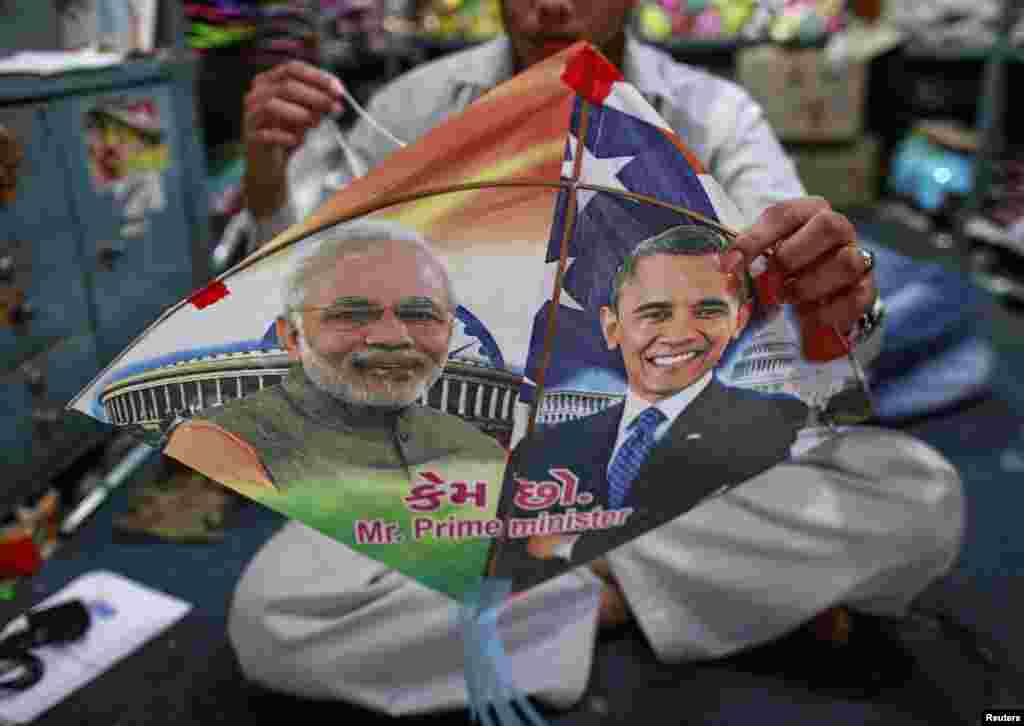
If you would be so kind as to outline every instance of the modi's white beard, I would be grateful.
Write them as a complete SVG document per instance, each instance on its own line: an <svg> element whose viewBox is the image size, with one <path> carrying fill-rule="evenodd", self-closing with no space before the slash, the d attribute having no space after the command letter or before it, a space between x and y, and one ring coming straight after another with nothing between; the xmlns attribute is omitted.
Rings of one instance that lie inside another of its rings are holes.
<svg viewBox="0 0 1024 726"><path fill-rule="evenodd" d="M403 408L412 404L427 392L442 375L443 367L432 362L426 374L418 380L385 382L383 390L370 390L359 381L350 379L344 370L334 366L307 344L303 335L298 335L298 345L303 368L310 381L321 390L339 400L348 404L388 408Z"/></svg>

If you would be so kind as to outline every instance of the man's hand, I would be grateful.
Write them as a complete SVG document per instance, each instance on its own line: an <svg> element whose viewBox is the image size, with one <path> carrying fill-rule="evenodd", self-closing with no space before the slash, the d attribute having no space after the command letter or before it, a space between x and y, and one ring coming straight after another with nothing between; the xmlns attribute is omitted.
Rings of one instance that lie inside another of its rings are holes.
<svg viewBox="0 0 1024 726"><path fill-rule="evenodd" d="M258 220L272 215L286 200L286 165L289 156L302 142L307 132L319 124L326 114L340 113L343 107L342 85L335 77L305 62L288 61L256 76L245 98L243 121L243 135L247 159L245 185L247 207Z"/></svg>
<svg viewBox="0 0 1024 726"><path fill-rule="evenodd" d="M782 290L782 302L793 304L805 330L826 331L834 329L846 336L874 302L877 292L870 265L856 244L856 230L846 217L832 210L827 201L816 196L781 202L768 208L753 225L737 237L731 249L723 257L723 269L731 273L742 263L749 264L763 253L774 251L774 258L786 280Z"/></svg>
<svg viewBox="0 0 1024 726"><path fill-rule="evenodd" d="M606 582L612 583L616 585L618 584L617 580L611 570L608 560L604 557L600 557L590 562L588 566L592 572Z"/></svg>
<svg viewBox="0 0 1024 726"><path fill-rule="evenodd" d="M558 545L569 542L570 538L559 535L534 535L529 538L527 542L527 551L530 556L536 559L545 560L552 559L557 556L555 552Z"/></svg>
<svg viewBox="0 0 1024 726"><path fill-rule="evenodd" d="M632 614L629 609L627 600L621 588L615 584L607 583L603 586L600 598L598 623L600 628L608 629L620 626L632 620Z"/></svg>
<svg viewBox="0 0 1024 726"><path fill-rule="evenodd" d="M599 627L607 629L617 627L624 624L632 619L627 600L606 558L602 557L591 561L587 567L604 582L600 598L599 609Z"/></svg>

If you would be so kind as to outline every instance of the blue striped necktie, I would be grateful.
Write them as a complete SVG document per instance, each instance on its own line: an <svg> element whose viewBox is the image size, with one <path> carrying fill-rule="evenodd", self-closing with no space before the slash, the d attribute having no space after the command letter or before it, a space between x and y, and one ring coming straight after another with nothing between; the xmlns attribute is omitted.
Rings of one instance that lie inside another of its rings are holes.
<svg viewBox="0 0 1024 726"><path fill-rule="evenodd" d="M632 482L637 475L650 450L655 443L654 434L656 429L667 417L657 408L652 406L645 410L629 424L630 434L619 449L608 471L609 491L609 509L621 508L625 500Z"/></svg>

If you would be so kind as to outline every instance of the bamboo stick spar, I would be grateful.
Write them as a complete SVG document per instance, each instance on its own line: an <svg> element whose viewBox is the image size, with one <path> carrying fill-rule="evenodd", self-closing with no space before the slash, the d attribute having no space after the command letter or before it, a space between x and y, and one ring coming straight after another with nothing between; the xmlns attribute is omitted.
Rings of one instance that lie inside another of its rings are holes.
<svg viewBox="0 0 1024 726"><path fill-rule="evenodd" d="M729 239L736 239L738 232L690 209L649 196L615 188L560 179L556 181L524 178L525 179L496 180L456 184L380 197L358 206L348 213L313 226L299 236L280 244L266 244L233 267L211 280L208 286L220 283L271 255L287 248L331 226L345 222L395 206L439 195L495 188L546 188L554 190L586 190L618 195L642 203L647 203L674 211L718 230ZM189 303L190 298L185 298L167 309L136 338L142 339L165 320ZM117 365L133 346L129 346L112 360L87 386L86 391ZM68 404L69 409L77 402L77 398Z"/></svg>

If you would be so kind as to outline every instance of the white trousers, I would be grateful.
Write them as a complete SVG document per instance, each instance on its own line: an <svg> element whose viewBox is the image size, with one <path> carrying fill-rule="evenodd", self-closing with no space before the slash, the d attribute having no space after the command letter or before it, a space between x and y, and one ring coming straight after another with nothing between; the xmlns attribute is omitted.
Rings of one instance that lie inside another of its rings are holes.
<svg viewBox="0 0 1024 726"><path fill-rule="evenodd" d="M779 465L607 555L634 615L659 657L668 662L718 657L783 635L828 607L840 603L878 614L898 614L928 584L951 568L959 550L965 519L960 476L937 451L905 435L878 429L854 429L793 460ZM229 620L229 634L247 676L271 688L308 697L342 699L397 716L451 708L467 703L456 605L451 600L300 524L288 523L254 558L238 585ZM556 706L570 706L582 696L591 665L600 581L585 567L540 585L507 605L498 622L518 688Z"/></svg>

